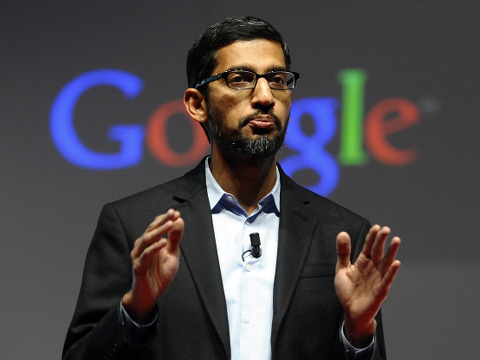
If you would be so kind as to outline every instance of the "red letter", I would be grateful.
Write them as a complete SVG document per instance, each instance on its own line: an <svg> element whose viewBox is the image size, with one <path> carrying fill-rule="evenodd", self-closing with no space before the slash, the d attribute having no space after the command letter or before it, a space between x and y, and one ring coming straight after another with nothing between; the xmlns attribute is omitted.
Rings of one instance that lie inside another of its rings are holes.
<svg viewBox="0 0 480 360"><path fill-rule="evenodd" d="M380 161L388 165L395 165L400 166L408 164L414 161L417 156L415 150L411 149L400 150L394 147L387 141L387 136L411 126L419 121L420 113L416 105L408 100L400 98L390 98L382 101L375 105L369 112L366 117L365 128L365 133L366 145L369 149L370 153Z"/></svg>
<svg viewBox="0 0 480 360"><path fill-rule="evenodd" d="M193 132L193 142L192 146L188 152L181 154L176 153L170 148L166 128L169 117L178 113L184 114L188 117L182 100L176 100L167 103L159 107L152 115L147 128L146 137L146 141L152 153L158 160L166 165L173 167L178 167L190 165L198 161L206 152L209 148L209 143L200 125L191 120Z"/></svg>

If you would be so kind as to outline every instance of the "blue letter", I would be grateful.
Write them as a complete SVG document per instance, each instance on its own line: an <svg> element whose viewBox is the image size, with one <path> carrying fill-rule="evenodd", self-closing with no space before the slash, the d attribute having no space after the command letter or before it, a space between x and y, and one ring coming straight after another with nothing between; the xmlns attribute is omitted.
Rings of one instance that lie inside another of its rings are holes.
<svg viewBox="0 0 480 360"><path fill-rule="evenodd" d="M290 120L288 132L285 143L288 147L299 152L299 154L293 155L280 162L285 171L291 176L296 172L303 169L311 169L315 171L321 180L315 185L308 188L321 195L326 196L330 194L337 186L339 179L339 168L334 158L324 150L324 146L334 137L336 130L336 121L335 112L338 107L338 101L333 98L303 98L292 103ZM308 136L303 132L301 125L301 119L303 115L310 115L314 121L315 127L314 135Z"/></svg>
<svg viewBox="0 0 480 360"><path fill-rule="evenodd" d="M77 166L89 169L100 170L107 170L124 168L137 164L142 158L142 146L144 135L144 125L118 125L111 127L108 131L109 140L120 142L120 151L116 153L102 153L89 149L84 145L75 132L73 115L76 103L83 93L95 86L112 86L121 90L126 98L131 99L137 96L143 88L143 83L140 78L130 73L118 70L105 69L88 72L74 79L63 88L53 103L50 116L50 130L53 141L60 153L69 161Z"/></svg>

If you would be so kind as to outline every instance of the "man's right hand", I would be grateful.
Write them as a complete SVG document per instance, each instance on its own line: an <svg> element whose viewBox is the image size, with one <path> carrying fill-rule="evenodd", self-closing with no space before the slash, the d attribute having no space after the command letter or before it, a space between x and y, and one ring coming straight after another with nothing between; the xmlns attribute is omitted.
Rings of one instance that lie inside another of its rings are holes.
<svg viewBox="0 0 480 360"><path fill-rule="evenodd" d="M140 324L147 322L157 300L165 291L173 279L177 271L179 263L179 243L183 233L184 223L179 211L169 209L166 213L158 216L155 219L148 227L141 237L137 239L131 252L131 256L133 271L133 278L132 289L122 298L122 303L129 316L136 322Z"/></svg>

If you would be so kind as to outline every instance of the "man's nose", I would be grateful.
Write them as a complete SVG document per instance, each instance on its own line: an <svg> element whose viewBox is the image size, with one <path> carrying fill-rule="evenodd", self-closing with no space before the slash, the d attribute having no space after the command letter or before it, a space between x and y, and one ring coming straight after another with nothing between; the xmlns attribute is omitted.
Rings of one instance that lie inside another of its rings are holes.
<svg viewBox="0 0 480 360"><path fill-rule="evenodd" d="M256 104L264 106L269 106L271 107L274 103L274 97L271 89L268 82L265 78L259 78L255 87L253 95L252 102L254 105Z"/></svg>

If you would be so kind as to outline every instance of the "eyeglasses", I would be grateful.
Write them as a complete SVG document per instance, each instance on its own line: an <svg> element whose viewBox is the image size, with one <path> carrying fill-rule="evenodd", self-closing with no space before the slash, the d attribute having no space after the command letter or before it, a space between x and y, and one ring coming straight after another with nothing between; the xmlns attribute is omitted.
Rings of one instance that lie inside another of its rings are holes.
<svg viewBox="0 0 480 360"><path fill-rule="evenodd" d="M195 87L196 89L208 83L224 78L228 87L238 90L251 89L255 88L256 85L259 78L265 78L267 81L270 88L276 90L287 90L295 88L296 83L300 76L299 73L288 71L271 71L261 75L251 71L245 70L228 70L221 73L207 78L198 83Z"/></svg>

